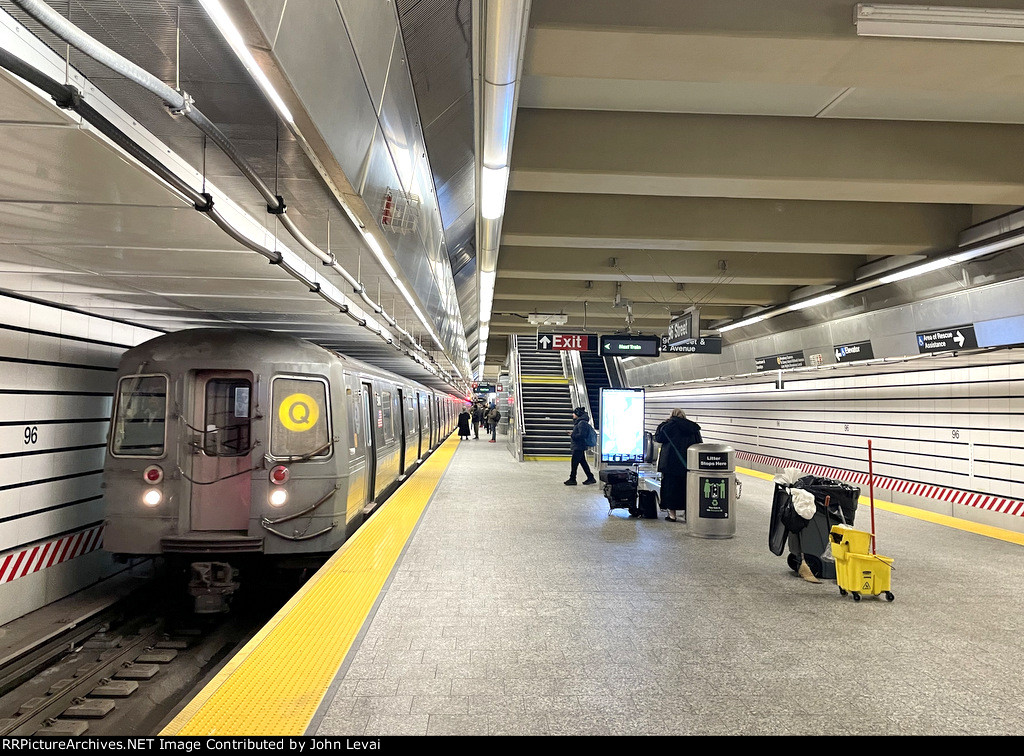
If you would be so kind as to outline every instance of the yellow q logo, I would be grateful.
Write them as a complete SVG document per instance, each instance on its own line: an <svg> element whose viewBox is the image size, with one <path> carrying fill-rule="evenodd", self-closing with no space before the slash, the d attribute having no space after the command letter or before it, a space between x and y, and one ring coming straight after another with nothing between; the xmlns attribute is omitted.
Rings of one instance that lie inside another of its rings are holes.
<svg viewBox="0 0 1024 756"><path fill-rule="evenodd" d="M315 426L319 418L319 408L316 400L305 394L298 393L287 396L281 403L278 412L279 420L284 427L294 432L303 432Z"/></svg>

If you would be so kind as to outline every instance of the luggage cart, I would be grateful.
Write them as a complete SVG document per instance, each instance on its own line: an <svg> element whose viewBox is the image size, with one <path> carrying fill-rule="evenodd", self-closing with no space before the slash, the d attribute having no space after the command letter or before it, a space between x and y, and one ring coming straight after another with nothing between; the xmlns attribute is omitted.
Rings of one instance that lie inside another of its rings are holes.
<svg viewBox="0 0 1024 756"><path fill-rule="evenodd" d="M846 525L834 525L830 531L831 548L835 563L836 578L840 594L844 596L850 593L855 601L860 601L862 595L877 595L884 594L886 599L891 602L895 599L891 589L891 572L894 559L870 553L872 534L866 531L858 530Z"/></svg>

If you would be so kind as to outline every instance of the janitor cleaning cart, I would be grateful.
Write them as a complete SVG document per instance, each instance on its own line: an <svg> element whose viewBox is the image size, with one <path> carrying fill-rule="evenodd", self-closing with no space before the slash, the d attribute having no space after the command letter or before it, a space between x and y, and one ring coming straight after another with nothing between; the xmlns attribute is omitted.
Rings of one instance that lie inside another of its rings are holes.
<svg viewBox="0 0 1024 756"><path fill-rule="evenodd" d="M800 574L809 569L815 578L834 579L837 573L830 546L830 531L833 524L853 526L861 490L841 481L810 475L798 477L800 470L788 468L777 476L769 532L769 548L774 554L781 555L788 541L789 553L787 562L791 569ZM792 517L792 498L795 491L805 491L813 496L815 508L812 516L805 521Z"/></svg>
<svg viewBox="0 0 1024 756"><path fill-rule="evenodd" d="M860 601L862 595L875 595L884 594L888 601L894 601L894 595L891 591L891 570L894 559L871 553L871 533L843 525L836 525L831 528L832 553L835 559L836 578L840 594L844 596L849 592L855 601Z"/></svg>

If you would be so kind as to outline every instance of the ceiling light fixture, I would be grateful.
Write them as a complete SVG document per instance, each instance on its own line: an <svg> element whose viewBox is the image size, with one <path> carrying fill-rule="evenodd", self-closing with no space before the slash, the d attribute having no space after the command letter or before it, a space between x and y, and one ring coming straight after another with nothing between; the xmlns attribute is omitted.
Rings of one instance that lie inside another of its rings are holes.
<svg viewBox="0 0 1024 756"><path fill-rule="evenodd" d="M876 4L856 4L855 13L856 34L863 36L956 40L970 41L1024 42L1024 11L996 8L977 8Z"/></svg>

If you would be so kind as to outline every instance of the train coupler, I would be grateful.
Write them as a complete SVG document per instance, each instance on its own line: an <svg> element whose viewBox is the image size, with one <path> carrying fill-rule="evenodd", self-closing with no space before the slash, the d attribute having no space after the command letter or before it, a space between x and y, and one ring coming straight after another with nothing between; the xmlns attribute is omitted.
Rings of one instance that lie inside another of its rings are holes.
<svg viewBox="0 0 1024 756"><path fill-rule="evenodd" d="M191 566L191 578L189 584L189 593L194 597L194 611L198 614L209 614L224 613L228 611L231 597L241 585L233 579L239 574L228 562L193 562Z"/></svg>

